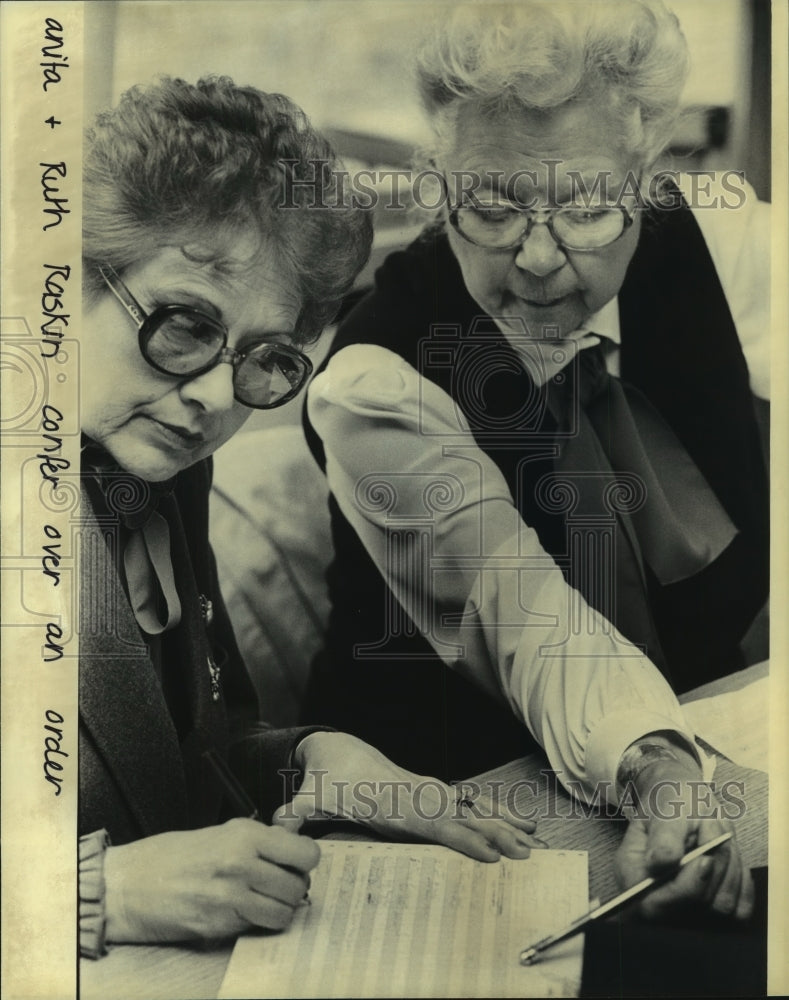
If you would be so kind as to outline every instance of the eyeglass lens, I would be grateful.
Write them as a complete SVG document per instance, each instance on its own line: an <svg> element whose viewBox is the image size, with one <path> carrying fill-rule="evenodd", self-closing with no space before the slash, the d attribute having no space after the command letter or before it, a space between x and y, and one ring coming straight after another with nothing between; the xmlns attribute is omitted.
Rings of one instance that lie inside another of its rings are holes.
<svg viewBox="0 0 789 1000"><path fill-rule="evenodd" d="M265 344L255 349L249 353L235 370L235 391L238 399L250 405L260 407L269 407L287 401L297 393L310 373L311 367L304 357L289 354L275 344Z"/></svg>
<svg viewBox="0 0 789 1000"><path fill-rule="evenodd" d="M552 215L553 230L558 240L569 248L582 249L592 249L604 246L619 238L624 228L624 214L615 208L585 209L568 208L557 211ZM486 247L499 248L510 247L524 235L530 217L523 212L505 206L483 207L462 207L456 212L457 226L461 233L474 242Z"/></svg>
<svg viewBox="0 0 789 1000"><path fill-rule="evenodd" d="M169 374L187 376L208 367L224 346L224 330L200 314L184 309L155 313L147 320L151 330L146 342L148 358L158 367Z"/></svg>
<svg viewBox="0 0 789 1000"><path fill-rule="evenodd" d="M203 315L181 307L165 307L148 318L148 330L144 330L144 353L151 364L163 372L176 376L189 377L206 370L217 360L225 344L224 329ZM253 348L233 370L234 390L237 400L256 408L270 408L284 403L297 394L312 370L311 362L296 351L275 343L265 343Z"/></svg>

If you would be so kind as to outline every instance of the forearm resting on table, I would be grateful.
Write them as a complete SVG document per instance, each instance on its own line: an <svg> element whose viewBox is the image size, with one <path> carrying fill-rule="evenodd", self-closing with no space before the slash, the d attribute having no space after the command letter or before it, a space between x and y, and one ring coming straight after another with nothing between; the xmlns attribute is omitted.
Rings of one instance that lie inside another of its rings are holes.
<svg viewBox="0 0 789 1000"><path fill-rule="evenodd" d="M310 388L309 415L326 448L328 482L339 505L398 600L446 663L507 703L538 739L562 782L584 798L614 800L616 772L622 755L630 744L653 731L676 731L692 748L692 739L673 693L655 667L567 584L557 564L543 549L534 530L523 522L499 468L478 447L451 399L393 353L367 345L341 350ZM588 623L583 635L574 633L570 620ZM429 573L413 574L413 566L429 566ZM443 490L432 507L428 499Z"/></svg>

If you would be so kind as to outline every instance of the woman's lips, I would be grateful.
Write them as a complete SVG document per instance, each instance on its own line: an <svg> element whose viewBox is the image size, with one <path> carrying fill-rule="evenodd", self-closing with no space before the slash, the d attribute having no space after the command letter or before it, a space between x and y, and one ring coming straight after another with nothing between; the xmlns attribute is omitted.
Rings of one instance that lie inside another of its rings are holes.
<svg viewBox="0 0 789 1000"><path fill-rule="evenodd" d="M207 439L204 433L200 431L195 431L181 425L171 424L146 414L142 416L154 432L158 434L172 444L178 447L186 449L193 449L205 443Z"/></svg>
<svg viewBox="0 0 789 1000"><path fill-rule="evenodd" d="M549 308L553 308L565 302L569 298L569 294L551 298L540 297L536 298L532 298L520 295L519 300L531 308L545 309Z"/></svg>

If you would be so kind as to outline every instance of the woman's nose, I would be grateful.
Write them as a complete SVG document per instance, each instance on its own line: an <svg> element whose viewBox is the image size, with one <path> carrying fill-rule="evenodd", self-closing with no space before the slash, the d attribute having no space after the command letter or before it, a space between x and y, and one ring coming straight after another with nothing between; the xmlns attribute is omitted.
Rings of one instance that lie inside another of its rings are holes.
<svg viewBox="0 0 789 1000"><path fill-rule="evenodd" d="M231 409L234 404L233 374L234 370L231 363L220 362L212 368L200 375L186 381L180 386L180 393L183 399L197 403L205 410L209 412L221 412Z"/></svg>
<svg viewBox="0 0 789 1000"><path fill-rule="evenodd" d="M540 277L544 277L563 266L566 261L566 257L563 251L554 239L548 226L544 223L535 222L529 234L522 243L515 260L516 266Z"/></svg>

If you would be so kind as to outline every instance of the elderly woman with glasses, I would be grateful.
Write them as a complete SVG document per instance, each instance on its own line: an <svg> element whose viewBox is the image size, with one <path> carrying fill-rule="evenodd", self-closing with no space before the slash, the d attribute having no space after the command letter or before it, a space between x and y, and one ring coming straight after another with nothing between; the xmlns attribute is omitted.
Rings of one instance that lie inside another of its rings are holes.
<svg viewBox="0 0 789 1000"><path fill-rule="evenodd" d="M336 556L329 573L333 609L327 651L316 659L305 720L321 716L377 743L398 762L453 777L474 773L542 745L561 780L582 798L619 802L629 778L645 795L662 777L680 782L687 805L702 770L674 694L744 665L738 644L767 595L767 488L751 390L764 392L768 230L764 210L740 175L691 186L688 202L670 174L655 175L652 166L672 134L686 68L686 46L676 19L659 0L623 0L586 4L533 2L455 7L419 55L417 83L434 135L430 174L441 177L444 195L439 218L407 250L390 255L376 275L375 289L343 320L326 369L310 385L307 423L312 449L328 475ZM650 866L677 862L686 840L713 836L721 821L689 816L671 823L654 816L632 823L621 854L624 881L636 881ZM743 916L750 910L750 879L731 848L705 884L698 865L653 897L652 907L699 895L722 911Z"/></svg>
<svg viewBox="0 0 789 1000"><path fill-rule="evenodd" d="M316 158L328 166L314 181L328 198L334 183L332 151L290 100L220 79L190 85L176 78L129 91L89 132L85 154L84 241L85 314L81 337L83 432L80 585L80 935L82 954L98 956L107 942L222 938L253 927L284 928L304 895L319 852L311 839L295 832L304 813L333 812L354 817L353 788L365 783L365 821L377 831L435 839L483 860L528 856L532 823L484 809L484 817L456 806L454 789L403 771L357 738L318 727L275 731L257 725L257 703L223 604L207 534L212 453L238 431L253 409L277 408L302 390L312 369L302 347L318 336L368 256L370 221L360 210L308 211L312 191L280 207L291 180L312 178ZM376 797L396 785L402 790L395 810ZM299 808L281 806L296 788Z"/></svg>

